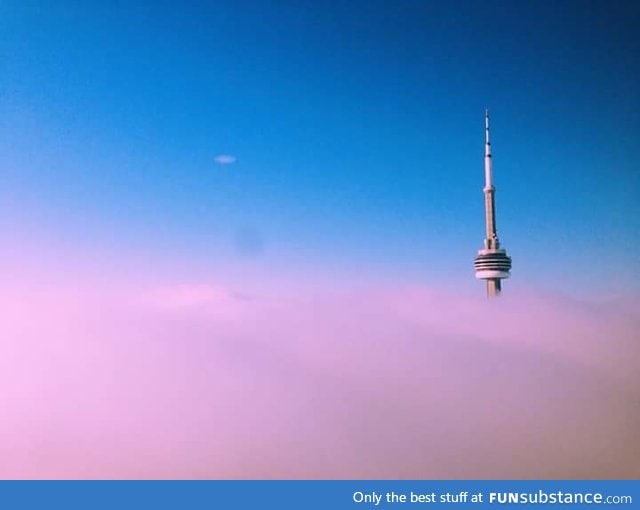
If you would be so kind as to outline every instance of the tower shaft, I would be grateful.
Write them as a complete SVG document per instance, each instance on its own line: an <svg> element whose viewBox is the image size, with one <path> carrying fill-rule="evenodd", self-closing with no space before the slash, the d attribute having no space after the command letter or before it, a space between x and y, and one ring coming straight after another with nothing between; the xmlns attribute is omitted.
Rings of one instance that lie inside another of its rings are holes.
<svg viewBox="0 0 640 510"><path fill-rule="evenodd" d="M493 297L499 295L501 292L501 279L498 278L486 279L486 292L488 297Z"/></svg>
<svg viewBox="0 0 640 510"><path fill-rule="evenodd" d="M484 190L485 196L485 213L486 235L485 242L486 248L498 248L497 243L497 233L495 217L495 189Z"/></svg>

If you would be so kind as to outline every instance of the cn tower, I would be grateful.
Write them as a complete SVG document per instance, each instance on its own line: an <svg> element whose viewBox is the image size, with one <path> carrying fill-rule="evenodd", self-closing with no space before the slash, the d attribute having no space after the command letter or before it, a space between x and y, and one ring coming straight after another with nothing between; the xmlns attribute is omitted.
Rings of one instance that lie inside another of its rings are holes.
<svg viewBox="0 0 640 510"><path fill-rule="evenodd" d="M501 291L501 280L510 277L511 258L506 254L506 250L500 247L500 243L497 235L495 207L495 189L493 185L492 162L491 148L489 134L489 114L487 109L485 115L485 154L484 158L485 168L485 186L483 190L485 198L485 210L486 236L483 249L479 250L474 262L476 279L486 280L487 297L493 297L499 295Z"/></svg>

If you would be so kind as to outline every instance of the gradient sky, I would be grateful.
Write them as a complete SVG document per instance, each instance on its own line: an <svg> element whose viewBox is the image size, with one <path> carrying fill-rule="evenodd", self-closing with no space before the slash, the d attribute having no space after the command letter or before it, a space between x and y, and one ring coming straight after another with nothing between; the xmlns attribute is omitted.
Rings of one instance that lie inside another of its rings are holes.
<svg viewBox="0 0 640 510"><path fill-rule="evenodd" d="M0 4L0 478L561 478L639 478L640 232L640 3L431 1L35 2L8 0ZM484 108L491 108L499 235L514 260L513 276L499 301L488 301L471 265L483 238Z"/></svg>
<svg viewBox="0 0 640 510"><path fill-rule="evenodd" d="M173 2L36 2L8 0L0 5L0 229L4 256L37 264L44 253L48 268L73 263L122 273L171 274L176 280L211 278L242 284L253 279L330 281L330 285L358 282L402 281L483 293L473 276L472 261L483 237L483 108L491 108L499 235L514 260L512 289L545 289L589 296L638 293L640 278L640 143L640 4L636 2L428 2L422 1L310 2L293 1ZM236 157L234 164L220 164L214 159L222 153Z"/></svg>

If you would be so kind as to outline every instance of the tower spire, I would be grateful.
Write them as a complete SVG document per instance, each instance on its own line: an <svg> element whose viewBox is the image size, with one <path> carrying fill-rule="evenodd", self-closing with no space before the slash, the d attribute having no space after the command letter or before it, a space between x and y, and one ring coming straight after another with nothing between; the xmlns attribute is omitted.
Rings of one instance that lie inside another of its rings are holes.
<svg viewBox="0 0 640 510"><path fill-rule="evenodd" d="M492 178L493 180L492 171L491 148L490 140L489 121L489 111L487 108L485 111L485 178L485 188L491 188L493 185Z"/></svg>
<svg viewBox="0 0 640 510"><path fill-rule="evenodd" d="M474 263L476 271L476 278L487 280L487 295L491 297L499 294L501 290L501 280L510 277L511 259L506 254L505 250L500 248L497 232L495 214L495 188L493 184L492 158L489 131L489 113L487 108L485 114L485 152L484 156L485 172L485 186L483 190L485 199L485 216L486 236L484 242L484 249L479 251Z"/></svg>
<svg viewBox="0 0 640 510"><path fill-rule="evenodd" d="M489 130L489 110L485 108L485 145L488 146L490 145Z"/></svg>

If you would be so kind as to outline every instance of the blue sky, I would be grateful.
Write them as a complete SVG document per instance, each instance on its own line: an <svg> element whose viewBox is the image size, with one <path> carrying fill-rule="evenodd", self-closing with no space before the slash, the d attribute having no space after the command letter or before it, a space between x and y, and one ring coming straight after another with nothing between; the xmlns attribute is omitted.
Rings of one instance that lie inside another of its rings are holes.
<svg viewBox="0 0 640 510"><path fill-rule="evenodd" d="M640 59L640 7L637 2L272 2L5 2L0 6L0 231L7 240L20 235L43 240L47 257L62 246L116 266L178 267L185 277L266 274L301 278L321 276L328 281L407 282L482 291L473 277L472 261L483 237L483 108L491 109L499 236L515 262L510 286L592 294L637 292L640 279ZM214 162L218 154L232 154L238 161L226 166Z"/></svg>

